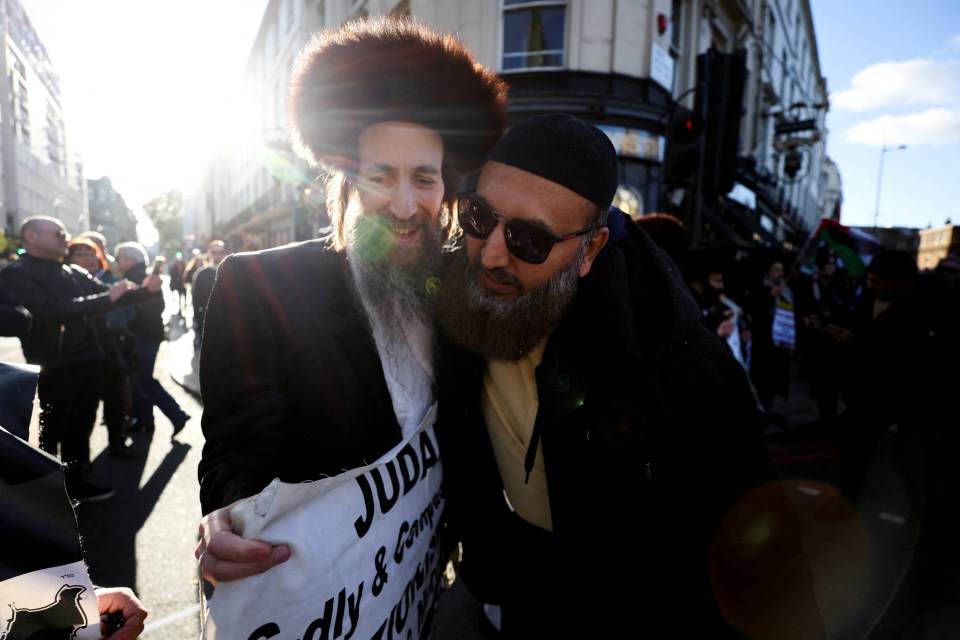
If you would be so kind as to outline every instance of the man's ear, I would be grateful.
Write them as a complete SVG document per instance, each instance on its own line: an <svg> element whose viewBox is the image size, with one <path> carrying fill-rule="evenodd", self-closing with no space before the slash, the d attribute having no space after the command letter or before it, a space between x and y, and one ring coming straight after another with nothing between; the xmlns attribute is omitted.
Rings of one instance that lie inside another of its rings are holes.
<svg viewBox="0 0 960 640"><path fill-rule="evenodd" d="M596 232L591 238L588 243L585 251L583 260L579 270L579 277L582 278L588 274L592 266L594 260L601 250L606 244L609 238L609 229L605 227Z"/></svg>

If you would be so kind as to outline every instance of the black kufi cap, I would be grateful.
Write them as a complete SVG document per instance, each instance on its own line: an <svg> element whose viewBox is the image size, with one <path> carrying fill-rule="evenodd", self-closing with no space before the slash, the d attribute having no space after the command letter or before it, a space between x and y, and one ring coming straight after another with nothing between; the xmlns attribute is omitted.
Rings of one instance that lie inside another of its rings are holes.
<svg viewBox="0 0 960 640"><path fill-rule="evenodd" d="M529 118L511 125L486 159L518 168L542 177L569 189L605 210L613 201L619 183L619 166L617 153L609 137L595 126L565 113L553 113Z"/></svg>
<svg viewBox="0 0 960 640"><path fill-rule="evenodd" d="M313 165L335 163L341 158L356 160L359 133L373 124L392 120L416 122L435 131L444 139L445 163L461 174L477 170L506 124L507 86L496 73L477 62L471 52L453 35L435 31L408 16L382 16L374 18L352 20L337 28L318 32L302 51L291 77L289 107L293 130L293 144L298 153Z"/></svg>

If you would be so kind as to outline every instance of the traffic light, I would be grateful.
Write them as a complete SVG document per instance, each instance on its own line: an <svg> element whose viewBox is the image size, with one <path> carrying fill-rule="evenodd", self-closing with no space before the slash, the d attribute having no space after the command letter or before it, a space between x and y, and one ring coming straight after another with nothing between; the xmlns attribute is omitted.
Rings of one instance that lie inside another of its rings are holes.
<svg viewBox="0 0 960 640"><path fill-rule="evenodd" d="M704 130L704 121L701 115L692 109L676 104L671 111L666 134L666 149L664 165L665 182L671 186L688 186L696 182L700 169L702 157L702 138Z"/></svg>
<svg viewBox="0 0 960 640"><path fill-rule="evenodd" d="M697 109L708 115L704 137L702 192L707 198L725 195L733 189L736 161L739 151L740 126L743 113L743 94L746 78L746 50L739 49L733 53L722 53L712 48L698 57L697 66L698 78Z"/></svg>

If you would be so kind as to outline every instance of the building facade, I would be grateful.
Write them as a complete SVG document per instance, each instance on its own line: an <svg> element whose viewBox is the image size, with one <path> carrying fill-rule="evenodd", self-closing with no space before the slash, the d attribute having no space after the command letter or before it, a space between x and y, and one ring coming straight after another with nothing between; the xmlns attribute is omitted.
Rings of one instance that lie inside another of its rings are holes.
<svg viewBox="0 0 960 640"><path fill-rule="evenodd" d="M412 14L433 27L458 34L482 63L499 71L510 87L510 119L557 111L572 113L605 130L620 153L621 171L617 205L635 217L660 210L677 214L687 225L692 246L776 247L788 251L800 246L821 219L835 212L841 199L839 172L825 155L827 88L821 73L808 0L405 0L270 0L249 57L245 83L254 110L245 144L212 159L196 202L195 222L198 244L215 236L230 240L232 250L265 248L317 236L325 223L322 187L313 174L290 150L285 108L287 75L296 56L312 32L355 16L394 13ZM699 124L692 140L682 139L675 126L681 113Z"/></svg>
<svg viewBox="0 0 960 640"><path fill-rule="evenodd" d="M947 220L943 226L919 230L919 239L917 251L918 255L918 267L922 270L931 270L935 268L941 259L951 254L960 256L960 228Z"/></svg>
<svg viewBox="0 0 960 640"><path fill-rule="evenodd" d="M18 0L0 0L0 25L4 43L0 50L0 63L5 72L0 80L0 92L6 98L0 101L0 160L3 178L0 193L4 212L3 227L8 237L19 236L20 225L25 218L34 215L51 215L61 219L72 234L89 229L87 187L82 164L71 148L62 113L59 79L43 45Z"/></svg>
<svg viewBox="0 0 960 640"><path fill-rule="evenodd" d="M109 247L113 247L121 242L138 240L137 226L138 222L133 211L127 205L122 195L115 190L110 179L105 176L95 180L87 180L87 187L90 229L103 234L107 240Z"/></svg>

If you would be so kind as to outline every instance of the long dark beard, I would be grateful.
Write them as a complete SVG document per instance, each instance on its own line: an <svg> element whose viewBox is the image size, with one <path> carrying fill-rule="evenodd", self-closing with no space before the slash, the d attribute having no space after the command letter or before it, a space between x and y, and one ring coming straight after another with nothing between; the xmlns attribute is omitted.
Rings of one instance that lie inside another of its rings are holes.
<svg viewBox="0 0 960 640"><path fill-rule="evenodd" d="M490 360L517 361L557 328L578 290L579 269L583 261L584 248L582 244L577 259L539 287L513 300L503 301L495 299L477 283L475 271L483 268L479 263L479 257L473 269L468 263L465 250L457 251L444 273L437 302L437 317L441 325L453 340L471 352ZM506 274L492 273L504 281Z"/></svg>
<svg viewBox="0 0 960 640"><path fill-rule="evenodd" d="M390 230L391 222L380 215L357 215L349 227L347 250L359 277L354 283L355 290L384 322L384 329L402 332L404 324L401 317L417 317L429 323L433 315L436 285L441 263L442 232L431 220L421 225L421 244L414 246L397 246L393 241Z"/></svg>

